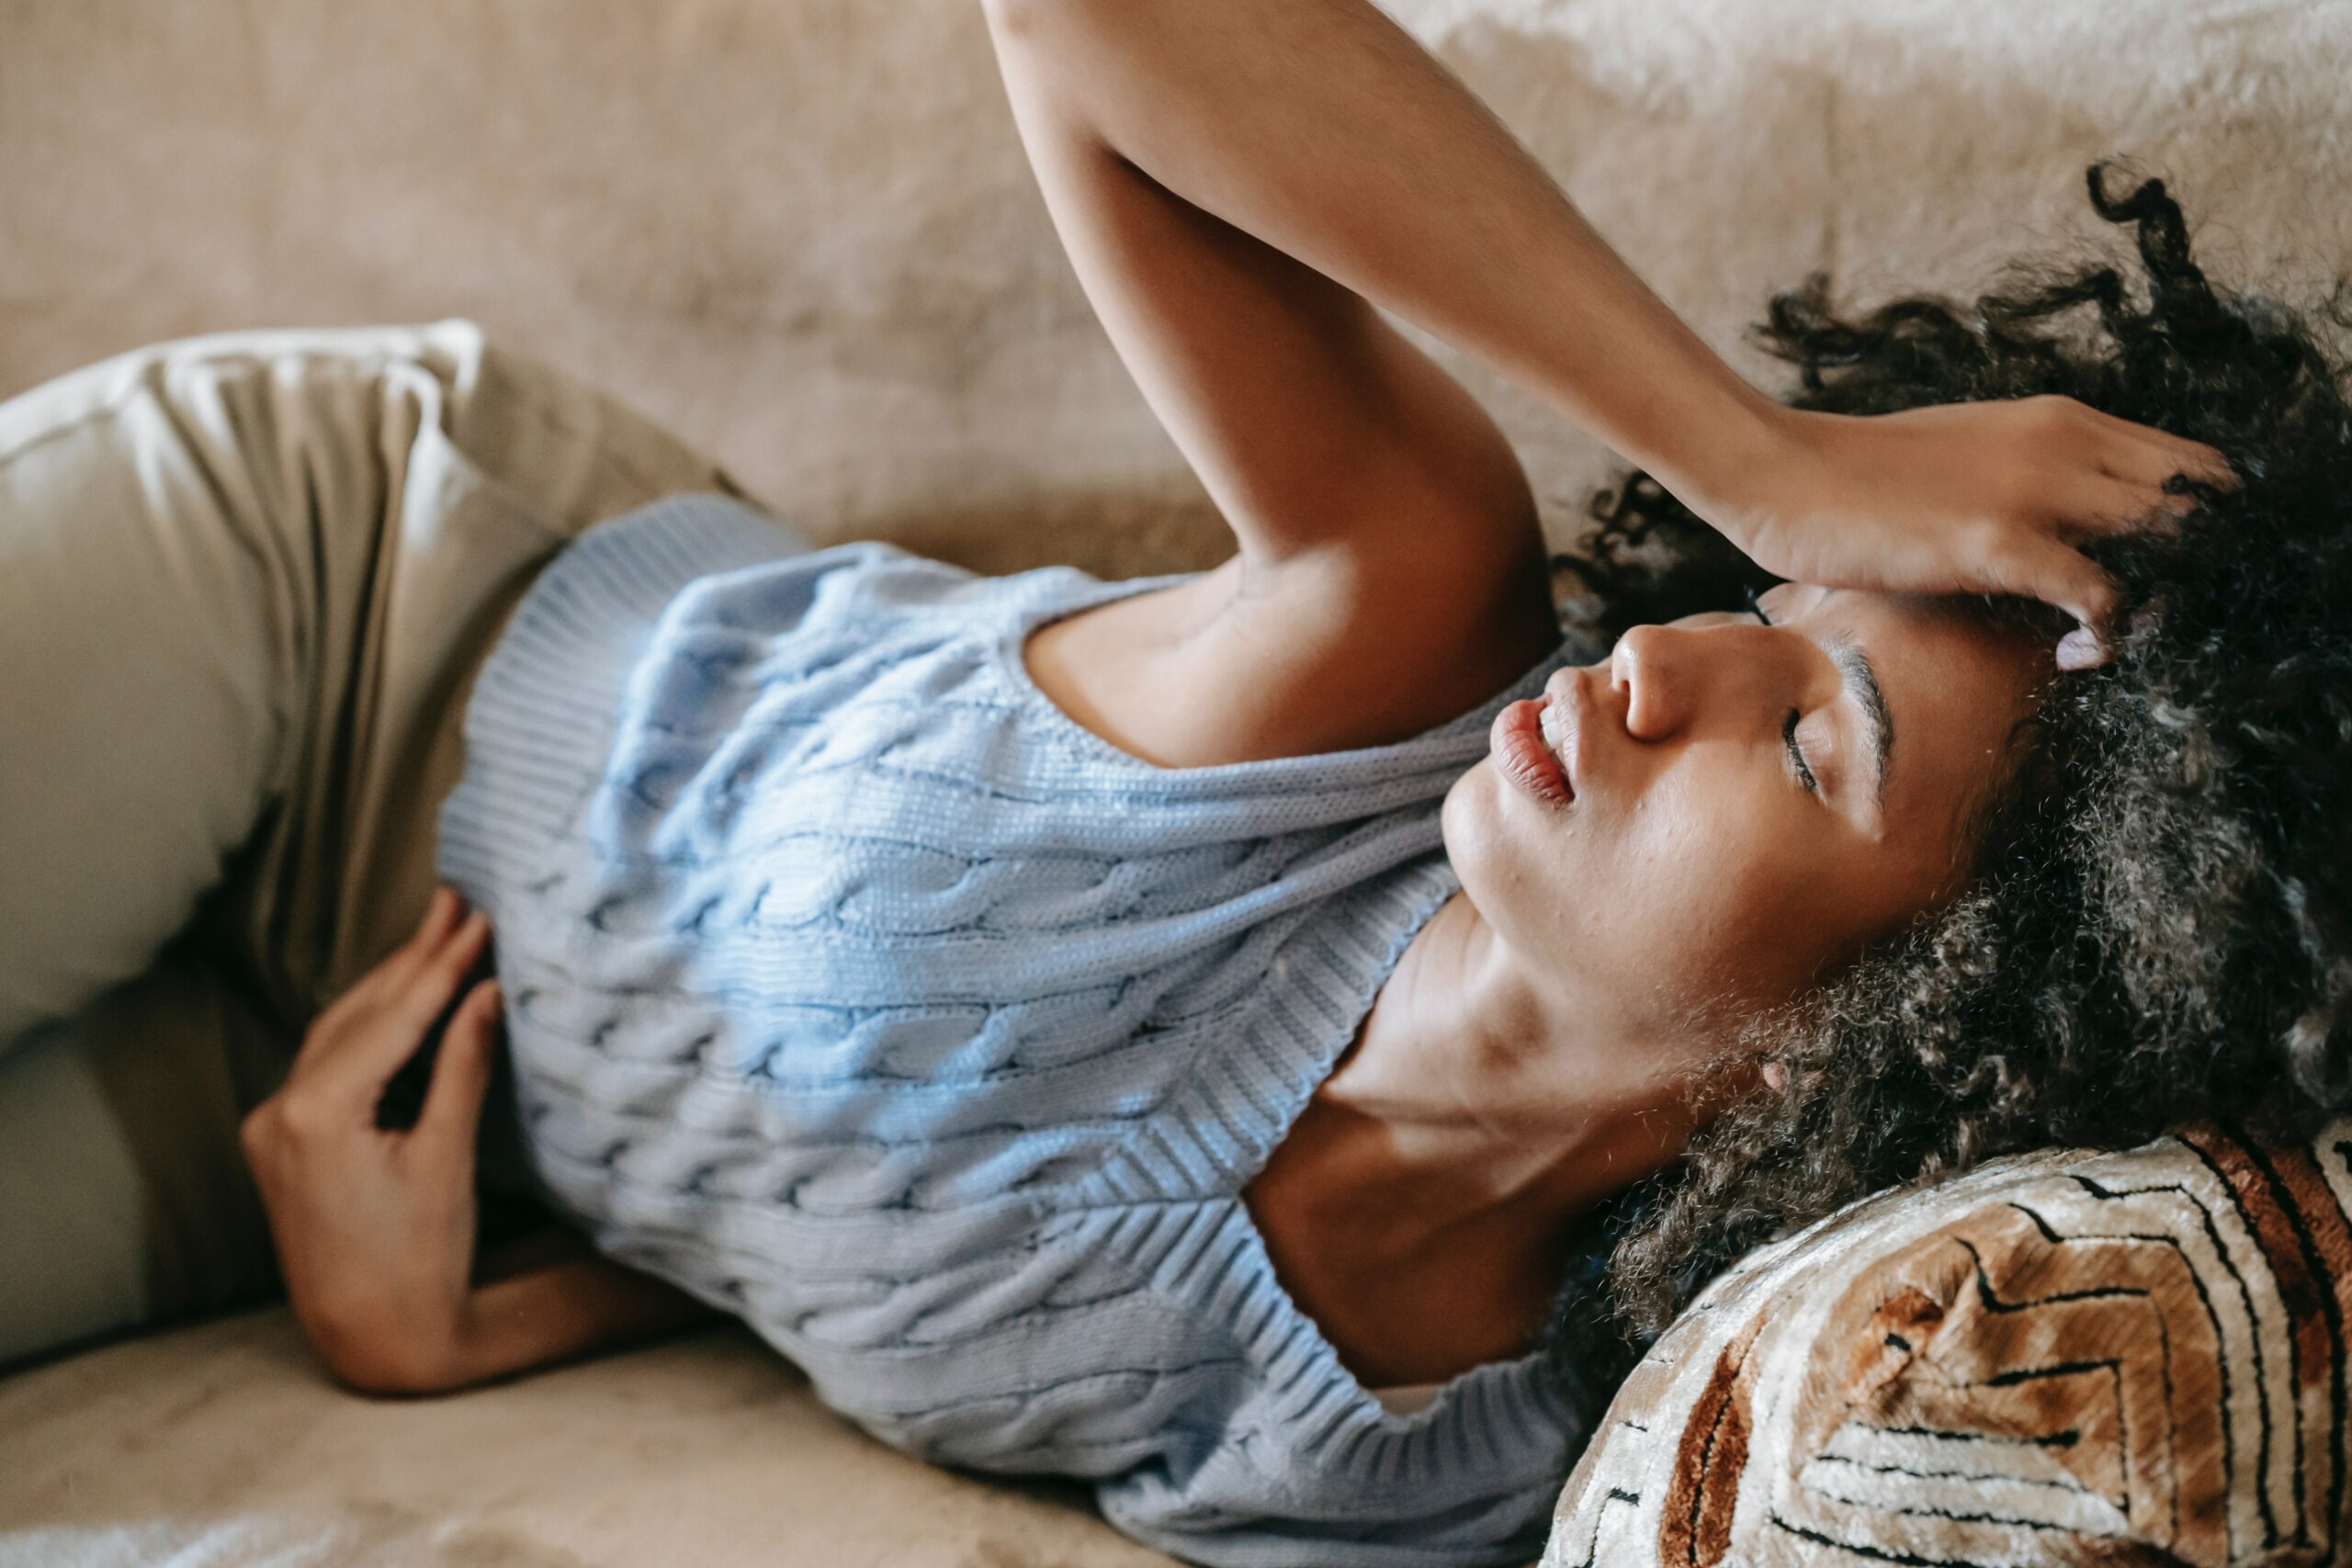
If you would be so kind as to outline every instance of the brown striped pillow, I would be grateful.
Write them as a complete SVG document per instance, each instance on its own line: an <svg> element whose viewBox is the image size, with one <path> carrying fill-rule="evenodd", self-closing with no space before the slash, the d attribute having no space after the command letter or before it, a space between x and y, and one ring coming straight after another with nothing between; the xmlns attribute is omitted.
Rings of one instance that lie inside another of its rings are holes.
<svg viewBox="0 0 2352 1568"><path fill-rule="evenodd" d="M1560 1499L1543 1568L1773 1565L2322 1564L2351 1560L2346 1341L2352 1324L2352 1119L2340 1119L2310 1145L2272 1147L2207 1124L2127 1152L2050 1151L1992 1164L1929 1190L1872 1197L1754 1254L1716 1281L1654 1348L1621 1390Z"/></svg>

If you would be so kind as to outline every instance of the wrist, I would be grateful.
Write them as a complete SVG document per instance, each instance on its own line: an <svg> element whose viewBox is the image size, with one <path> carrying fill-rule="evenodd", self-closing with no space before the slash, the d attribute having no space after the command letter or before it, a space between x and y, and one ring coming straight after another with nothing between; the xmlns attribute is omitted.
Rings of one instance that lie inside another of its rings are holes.
<svg viewBox="0 0 2352 1568"><path fill-rule="evenodd" d="M1646 471L1702 519L1744 549L1753 545L1754 524L1771 511L1768 498L1804 462L1808 415L1772 400L1735 377L1736 388L1726 388L1707 411L1683 426L1688 434L1676 449L1643 465Z"/></svg>
<svg viewBox="0 0 2352 1568"><path fill-rule="evenodd" d="M468 1386L686 1325L721 1319L725 1314L659 1280L590 1251L473 1287L457 1317L449 1386Z"/></svg>

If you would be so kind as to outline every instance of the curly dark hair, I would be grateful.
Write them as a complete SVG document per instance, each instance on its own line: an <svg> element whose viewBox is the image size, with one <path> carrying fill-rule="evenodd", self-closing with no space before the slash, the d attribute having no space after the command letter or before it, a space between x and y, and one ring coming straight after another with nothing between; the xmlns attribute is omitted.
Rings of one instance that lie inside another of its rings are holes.
<svg viewBox="0 0 2352 1568"><path fill-rule="evenodd" d="M1547 1343L1563 1381L1595 1392L1612 1386L1637 1349L1740 1253L1877 1189L1940 1179L1993 1156L2046 1145L2126 1147L2200 1117L2295 1136L2352 1101L2352 406L2328 324L2345 326L2344 294L2306 311L2216 288L2195 263L2180 209L2156 178L2116 196L2103 164L2087 175L2098 215L2135 231L2141 278L2099 260L2022 265L1971 306L1916 296L1849 316L1832 309L1825 278L1773 299L1759 340L1801 374L1793 406L1851 414L2051 393L2214 446L2235 468L2234 487L2173 480L2194 505L2177 531L2153 527L2085 547L2126 592L2109 662L2049 681L2026 728L2025 761L1975 825L1972 877L1960 897L1871 948L1813 996L1755 1026L1741 1046L1778 1065L1778 1088L1760 1088L1702 1130L1679 1162L1589 1221L1610 1242L1559 1295ZM1590 590L1597 630L1737 604L1765 576L1643 473L1594 499L1597 532L1559 563Z"/></svg>

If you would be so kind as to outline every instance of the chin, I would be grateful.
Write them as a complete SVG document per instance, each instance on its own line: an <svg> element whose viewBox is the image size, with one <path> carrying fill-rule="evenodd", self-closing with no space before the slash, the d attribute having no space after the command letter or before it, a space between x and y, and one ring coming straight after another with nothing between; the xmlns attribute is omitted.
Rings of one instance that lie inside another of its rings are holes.
<svg viewBox="0 0 2352 1568"><path fill-rule="evenodd" d="M1512 946L1544 951L1558 940L1565 887L1581 886L1588 899L1593 892L1587 869L1574 863L1577 847L1558 839L1560 814L1521 795L1489 762L1483 759L1455 781L1442 802L1440 829L1449 861L1464 895L1484 921Z"/></svg>
<svg viewBox="0 0 2352 1568"><path fill-rule="evenodd" d="M1494 886L1493 869L1511 854L1510 834L1503 817L1501 794L1509 787L1487 759L1482 759L1455 781L1443 799L1440 816L1441 833L1449 861L1474 905L1484 905L1483 892Z"/></svg>

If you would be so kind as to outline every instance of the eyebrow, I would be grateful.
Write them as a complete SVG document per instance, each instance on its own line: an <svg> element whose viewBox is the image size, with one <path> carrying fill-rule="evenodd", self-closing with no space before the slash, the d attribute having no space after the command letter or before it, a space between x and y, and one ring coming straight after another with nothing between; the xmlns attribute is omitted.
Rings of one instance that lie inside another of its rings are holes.
<svg viewBox="0 0 2352 1568"><path fill-rule="evenodd" d="M1859 645L1844 636L1835 636L1826 639L1826 649L1855 693L1866 731L1866 748L1872 757L1874 798L1883 809L1888 768L1894 739L1890 715L1871 662Z"/></svg>

